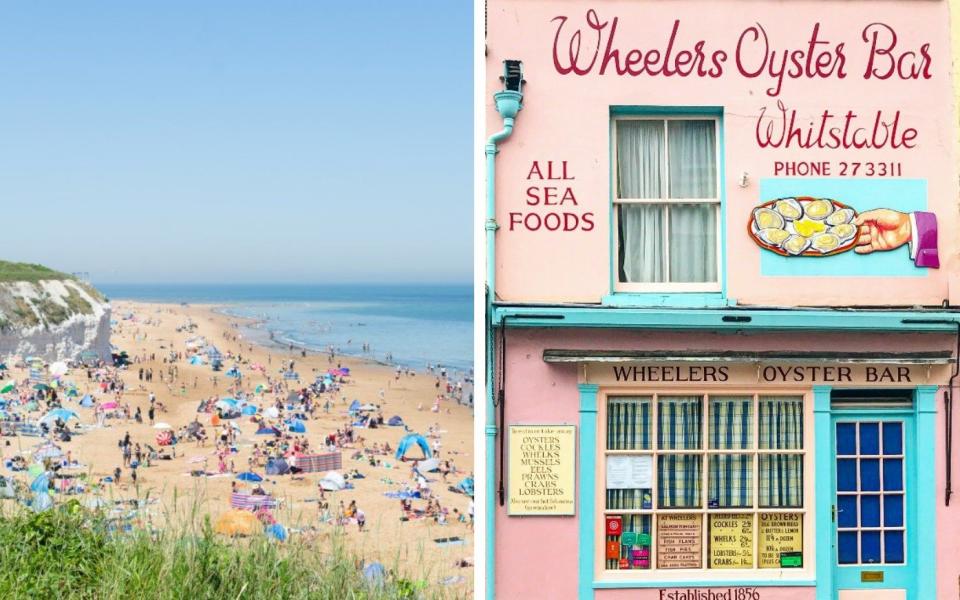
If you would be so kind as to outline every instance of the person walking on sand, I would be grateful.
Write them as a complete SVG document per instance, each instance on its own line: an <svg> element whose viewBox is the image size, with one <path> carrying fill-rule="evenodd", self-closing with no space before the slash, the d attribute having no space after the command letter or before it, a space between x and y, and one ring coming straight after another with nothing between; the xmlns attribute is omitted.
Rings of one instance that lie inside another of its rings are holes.
<svg viewBox="0 0 960 600"><path fill-rule="evenodd" d="M358 525L358 531L362 533L364 531L365 521L365 514L362 509L357 509L356 513L356 517Z"/></svg>

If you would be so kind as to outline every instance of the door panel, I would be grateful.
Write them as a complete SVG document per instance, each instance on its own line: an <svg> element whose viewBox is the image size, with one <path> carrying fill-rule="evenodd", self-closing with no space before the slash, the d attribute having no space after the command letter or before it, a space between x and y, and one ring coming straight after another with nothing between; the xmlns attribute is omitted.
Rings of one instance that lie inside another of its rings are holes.
<svg viewBox="0 0 960 600"><path fill-rule="evenodd" d="M835 416L833 435L835 455L833 521L834 540L833 557L837 597L842 599L866 597L858 594L865 591L874 600L889 596L914 600L908 592L913 585L913 568L910 554L912 526L910 483L914 476L907 468L913 436L913 421L911 416L898 416L859 414L851 417Z"/></svg>

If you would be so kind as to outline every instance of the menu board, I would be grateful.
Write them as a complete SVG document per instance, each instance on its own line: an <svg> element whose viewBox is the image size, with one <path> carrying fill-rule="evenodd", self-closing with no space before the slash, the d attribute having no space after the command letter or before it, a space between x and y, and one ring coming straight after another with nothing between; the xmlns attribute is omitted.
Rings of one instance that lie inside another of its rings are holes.
<svg viewBox="0 0 960 600"><path fill-rule="evenodd" d="M571 515L575 514L575 472L576 460L575 425L510 425L508 431L509 464L508 479L508 514L512 516L521 515L543 515L548 516Z"/></svg>
<svg viewBox="0 0 960 600"><path fill-rule="evenodd" d="M657 543L657 568L669 569L702 568L701 562L702 550L702 517L698 514L663 514L658 516Z"/></svg>
<svg viewBox="0 0 960 600"><path fill-rule="evenodd" d="M607 455L606 460L606 489L652 489L653 457L649 455Z"/></svg>
<svg viewBox="0 0 960 600"><path fill-rule="evenodd" d="M709 568L721 569L728 568L753 568L753 515L749 513L711 515L710 519L709 546Z"/></svg>
<svg viewBox="0 0 960 600"><path fill-rule="evenodd" d="M795 513L760 513L759 518L758 534L759 538L759 568L781 568L781 554L788 553L802 552L802 515Z"/></svg>

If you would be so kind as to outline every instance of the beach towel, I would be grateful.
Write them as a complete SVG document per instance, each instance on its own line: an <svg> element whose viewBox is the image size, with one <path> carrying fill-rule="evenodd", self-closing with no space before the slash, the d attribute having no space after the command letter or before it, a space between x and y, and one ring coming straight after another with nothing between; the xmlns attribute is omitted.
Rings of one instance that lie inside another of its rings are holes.
<svg viewBox="0 0 960 600"><path fill-rule="evenodd" d="M294 458L296 468L303 472L321 472L338 470L342 469L342 452L334 452L332 453L310 455L301 455Z"/></svg>
<svg viewBox="0 0 960 600"><path fill-rule="evenodd" d="M273 497L266 495L244 494L235 492L231 494L231 508L240 509L256 510L262 508L276 508L278 502Z"/></svg>

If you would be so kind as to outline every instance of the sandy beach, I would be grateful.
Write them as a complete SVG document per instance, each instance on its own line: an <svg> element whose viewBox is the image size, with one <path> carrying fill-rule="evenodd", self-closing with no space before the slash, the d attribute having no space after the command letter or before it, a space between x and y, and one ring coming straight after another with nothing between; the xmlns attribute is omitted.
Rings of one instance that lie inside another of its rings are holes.
<svg viewBox="0 0 960 600"><path fill-rule="evenodd" d="M99 428L93 409L78 407L77 398L66 399L63 406L77 412L86 432L58 445L81 465L93 492L108 500L140 498L149 500L136 517L156 528L170 527L194 509L213 518L230 509L232 474L192 477L191 470L217 471L218 460L212 439L202 447L191 440L176 444L176 459L151 461L151 466L139 468L137 485L132 485L127 468L122 469L121 483L95 484L124 464L118 442L128 431L133 443L156 447L157 430L148 423L149 393L167 409L156 413L155 421L168 423L175 429L197 419L213 434L212 414L196 412L201 399L236 395L235 381L205 365L191 365L186 359L164 362L171 352L186 353L186 340L201 336L225 353L242 359L224 359L224 370L238 364L243 376L240 385L247 395L256 399L256 386L280 379L281 365L293 359L301 382L285 381L291 391L312 383L317 376L338 365L351 370L339 392L322 396L315 417L306 421L306 436L312 449L322 450L325 437L352 421L347 410L352 400L380 405L385 418L399 414L410 430L426 435L430 427L439 434L427 439L438 448L441 460L450 460L457 470L445 480L436 472L428 475L432 495L449 511L446 525L429 518L402 520L400 500L383 495L412 483L410 463L398 462L393 455L375 457L382 463L371 467L367 458L353 459L355 451L387 443L394 449L405 432L404 427L359 428L354 431L364 441L343 449L343 473L357 469L365 478L349 480L354 488L325 493L332 512L354 500L366 516L365 532L353 524L341 527L353 549L367 561L378 561L436 585L443 585L460 596L469 596L473 581L472 568L455 565L462 560L473 562L473 533L468 523L457 522L457 515L468 513L470 497L447 490L473 472L472 409L449 398L440 401L437 413L430 410L448 382L424 369L398 375L393 367L338 355L332 362L329 355L255 345L243 333L243 320L218 313L215 306L139 303L119 301L113 303L112 343L136 361L120 374L126 388L120 403L130 405L131 419L109 419ZM323 472L297 475L265 475L263 490L282 501L274 516L295 535L319 538L317 549L339 526L319 521L317 483ZM255 444L262 444L264 437L255 435L257 425L246 416L231 421L240 427L235 453L229 457L235 472L246 471ZM114 394L101 392L83 369L74 369L64 378L76 384L81 396L90 393L101 403L112 400ZM40 439L16 436L3 448L4 458L28 452ZM9 376L19 381L28 376L24 368L12 368ZM153 381L140 380L140 368L154 370ZM440 538L461 538L465 543L437 544ZM255 484L237 481L240 491L250 491ZM144 423L136 423L131 416L139 407ZM413 508L425 508L427 500L413 499ZM264 407L273 402L272 396L259 399ZM321 408L327 398L331 405L328 413ZM254 364L264 365L263 371L250 368ZM177 376L171 381L170 372L175 367Z"/></svg>

